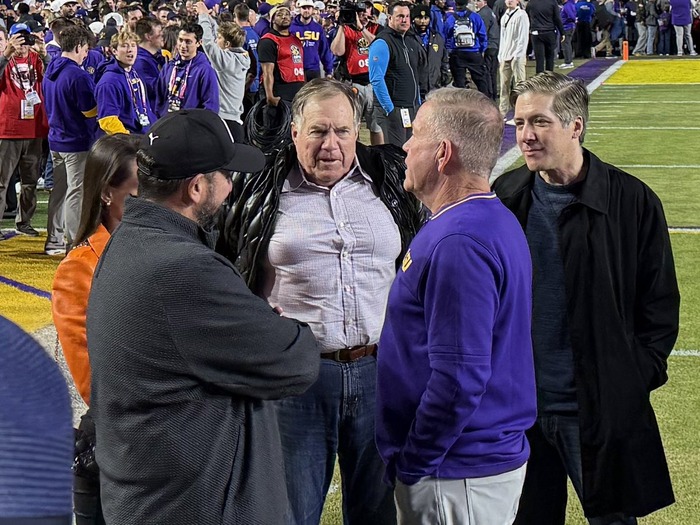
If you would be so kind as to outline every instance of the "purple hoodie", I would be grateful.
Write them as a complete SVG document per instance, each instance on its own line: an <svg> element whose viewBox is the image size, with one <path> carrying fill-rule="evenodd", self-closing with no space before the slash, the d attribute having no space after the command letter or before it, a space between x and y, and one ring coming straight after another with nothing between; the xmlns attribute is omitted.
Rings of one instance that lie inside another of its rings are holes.
<svg viewBox="0 0 700 525"><path fill-rule="evenodd" d="M691 8L691 4L690 0L670 0L671 10L671 21L674 26L685 26L692 23Z"/></svg>
<svg viewBox="0 0 700 525"><path fill-rule="evenodd" d="M186 79L186 87L180 109L186 109L201 108L210 110L219 115L220 108L218 79L216 73L204 52L200 52L188 62L181 61L179 54L166 64L161 71L158 81L156 114L161 117L168 113L169 97L169 86L174 68L189 70Z"/></svg>
<svg viewBox="0 0 700 525"><path fill-rule="evenodd" d="M261 37L270 31L270 23L267 19L263 18L259 18L254 27L254 29L259 36Z"/></svg>
<svg viewBox="0 0 700 525"><path fill-rule="evenodd" d="M104 55L97 49L90 49L86 58L82 65L82 69L88 72L93 79L99 65L105 61ZM50 62L62 56L62 50L56 41L53 40L46 44L46 49Z"/></svg>
<svg viewBox="0 0 700 525"><path fill-rule="evenodd" d="M565 31L573 31L576 26L576 5L575 0L567 0L564 4L562 8L561 15L562 23Z"/></svg>
<svg viewBox="0 0 700 525"><path fill-rule="evenodd" d="M97 126L95 117L85 117L84 113L96 109L96 102L93 95L94 89L94 84L91 76L86 72L73 60L60 56L50 61L44 76L43 86L44 96L49 126L49 146L52 151L67 153L88 151L95 137Z"/></svg>
<svg viewBox="0 0 700 525"><path fill-rule="evenodd" d="M138 119L137 111L134 105L134 99L131 87L127 80L127 74L114 58L100 66L95 76L96 81L95 96L98 107L98 120L111 116L117 116L120 121L129 132L145 134L156 120L156 116L147 100L145 110L150 123L148 126L141 126ZM136 74L132 67L130 77Z"/></svg>
<svg viewBox="0 0 700 525"><path fill-rule="evenodd" d="M304 25L299 14L293 20L289 29L290 33L296 35L303 44L304 49L303 56L304 69L310 71L320 71L322 63L326 75L331 74L333 70L333 56L330 50L330 45L323 29L321 25L312 19L308 24Z"/></svg>

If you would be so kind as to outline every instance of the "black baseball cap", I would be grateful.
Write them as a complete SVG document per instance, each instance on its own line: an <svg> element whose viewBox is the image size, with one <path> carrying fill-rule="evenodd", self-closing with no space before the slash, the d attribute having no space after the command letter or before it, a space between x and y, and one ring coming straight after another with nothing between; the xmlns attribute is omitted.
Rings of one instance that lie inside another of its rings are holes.
<svg viewBox="0 0 700 525"><path fill-rule="evenodd" d="M428 6L416 4L411 9L411 19L428 17L430 19L430 12Z"/></svg>
<svg viewBox="0 0 700 525"><path fill-rule="evenodd" d="M200 173L208 173L220 170L253 173L261 171L265 165L265 155L258 149L252 146L241 144L234 144L233 138L226 123L214 112L204 109L187 109L171 113L156 122L150 129L149 133L141 139L140 149L155 161L145 172L154 171L159 179L170 180L185 179Z"/></svg>

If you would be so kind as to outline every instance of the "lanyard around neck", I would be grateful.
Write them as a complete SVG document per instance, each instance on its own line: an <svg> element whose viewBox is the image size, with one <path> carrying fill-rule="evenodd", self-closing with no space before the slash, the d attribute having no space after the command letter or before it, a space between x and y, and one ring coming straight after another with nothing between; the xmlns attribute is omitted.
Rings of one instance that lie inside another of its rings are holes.
<svg viewBox="0 0 700 525"><path fill-rule="evenodd" d="M190 69L192 64L192 58L188 63L183 74L178 77L178 66L179 58L174 64L169 83L169 87L168 91L171 98L175 98L183 100L186 92Z"/></svg>
<svg viewBox="0 0 700 525"><path fill-rule="evenodd" d="M132 69L131 72L124 71L127 82L129 86L133 105L137 115L147 115L147 96L144 84L141 80L136 71ZM130 72L133 76L130 76ZM139 100L141 103L139 106Z"/></svg>
<svg viewBox="0 0 700 525"><path fill-rule="evenodd" d="M28 87L25 87L25 82L18 67L18 63L15 57L12 57L10 65L14 71L20 84L22 91L29 92L33 90L36 83L36 73L34 69L29 62L29 57L27 57L27 63L26 61L28 79L27 79L29 83Z"/></svg>

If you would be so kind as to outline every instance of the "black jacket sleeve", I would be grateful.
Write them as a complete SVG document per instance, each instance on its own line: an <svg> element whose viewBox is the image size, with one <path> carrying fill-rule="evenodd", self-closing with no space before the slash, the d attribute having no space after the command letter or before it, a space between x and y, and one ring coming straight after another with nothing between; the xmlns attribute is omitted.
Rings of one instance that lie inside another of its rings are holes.
<svg viewBox="0 0 700 525"><path fill-rule="evenodd" d="M662 386L667 380L667 359L676 341L679 329L679 311L680 299L669 233L661 202L655 194L647 189L639 217L638 244L637 265L638 263L635 309L635 331L634 342L643 370L649 391Z"/></svg>

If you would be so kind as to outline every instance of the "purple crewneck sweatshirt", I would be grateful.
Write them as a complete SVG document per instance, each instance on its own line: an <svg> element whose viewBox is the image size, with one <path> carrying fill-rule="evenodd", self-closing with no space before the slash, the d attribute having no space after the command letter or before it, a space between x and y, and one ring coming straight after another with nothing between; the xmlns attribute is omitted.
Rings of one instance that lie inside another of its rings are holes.
<svg viewBox="0 0 700 525"><path fill-rule="evenodd" d="M378 450L387 467L386 481L393 484L396 478L409 485L426 476L449 479L459 479L492 476L517 469L527 461L530 451L524 432L533 425L536 415L536 396L531 334L532 269L526 237L516 219L492 193L475 195L439 210L414 238L390 291L385 321L378 352L376 433Z"/></svg>

